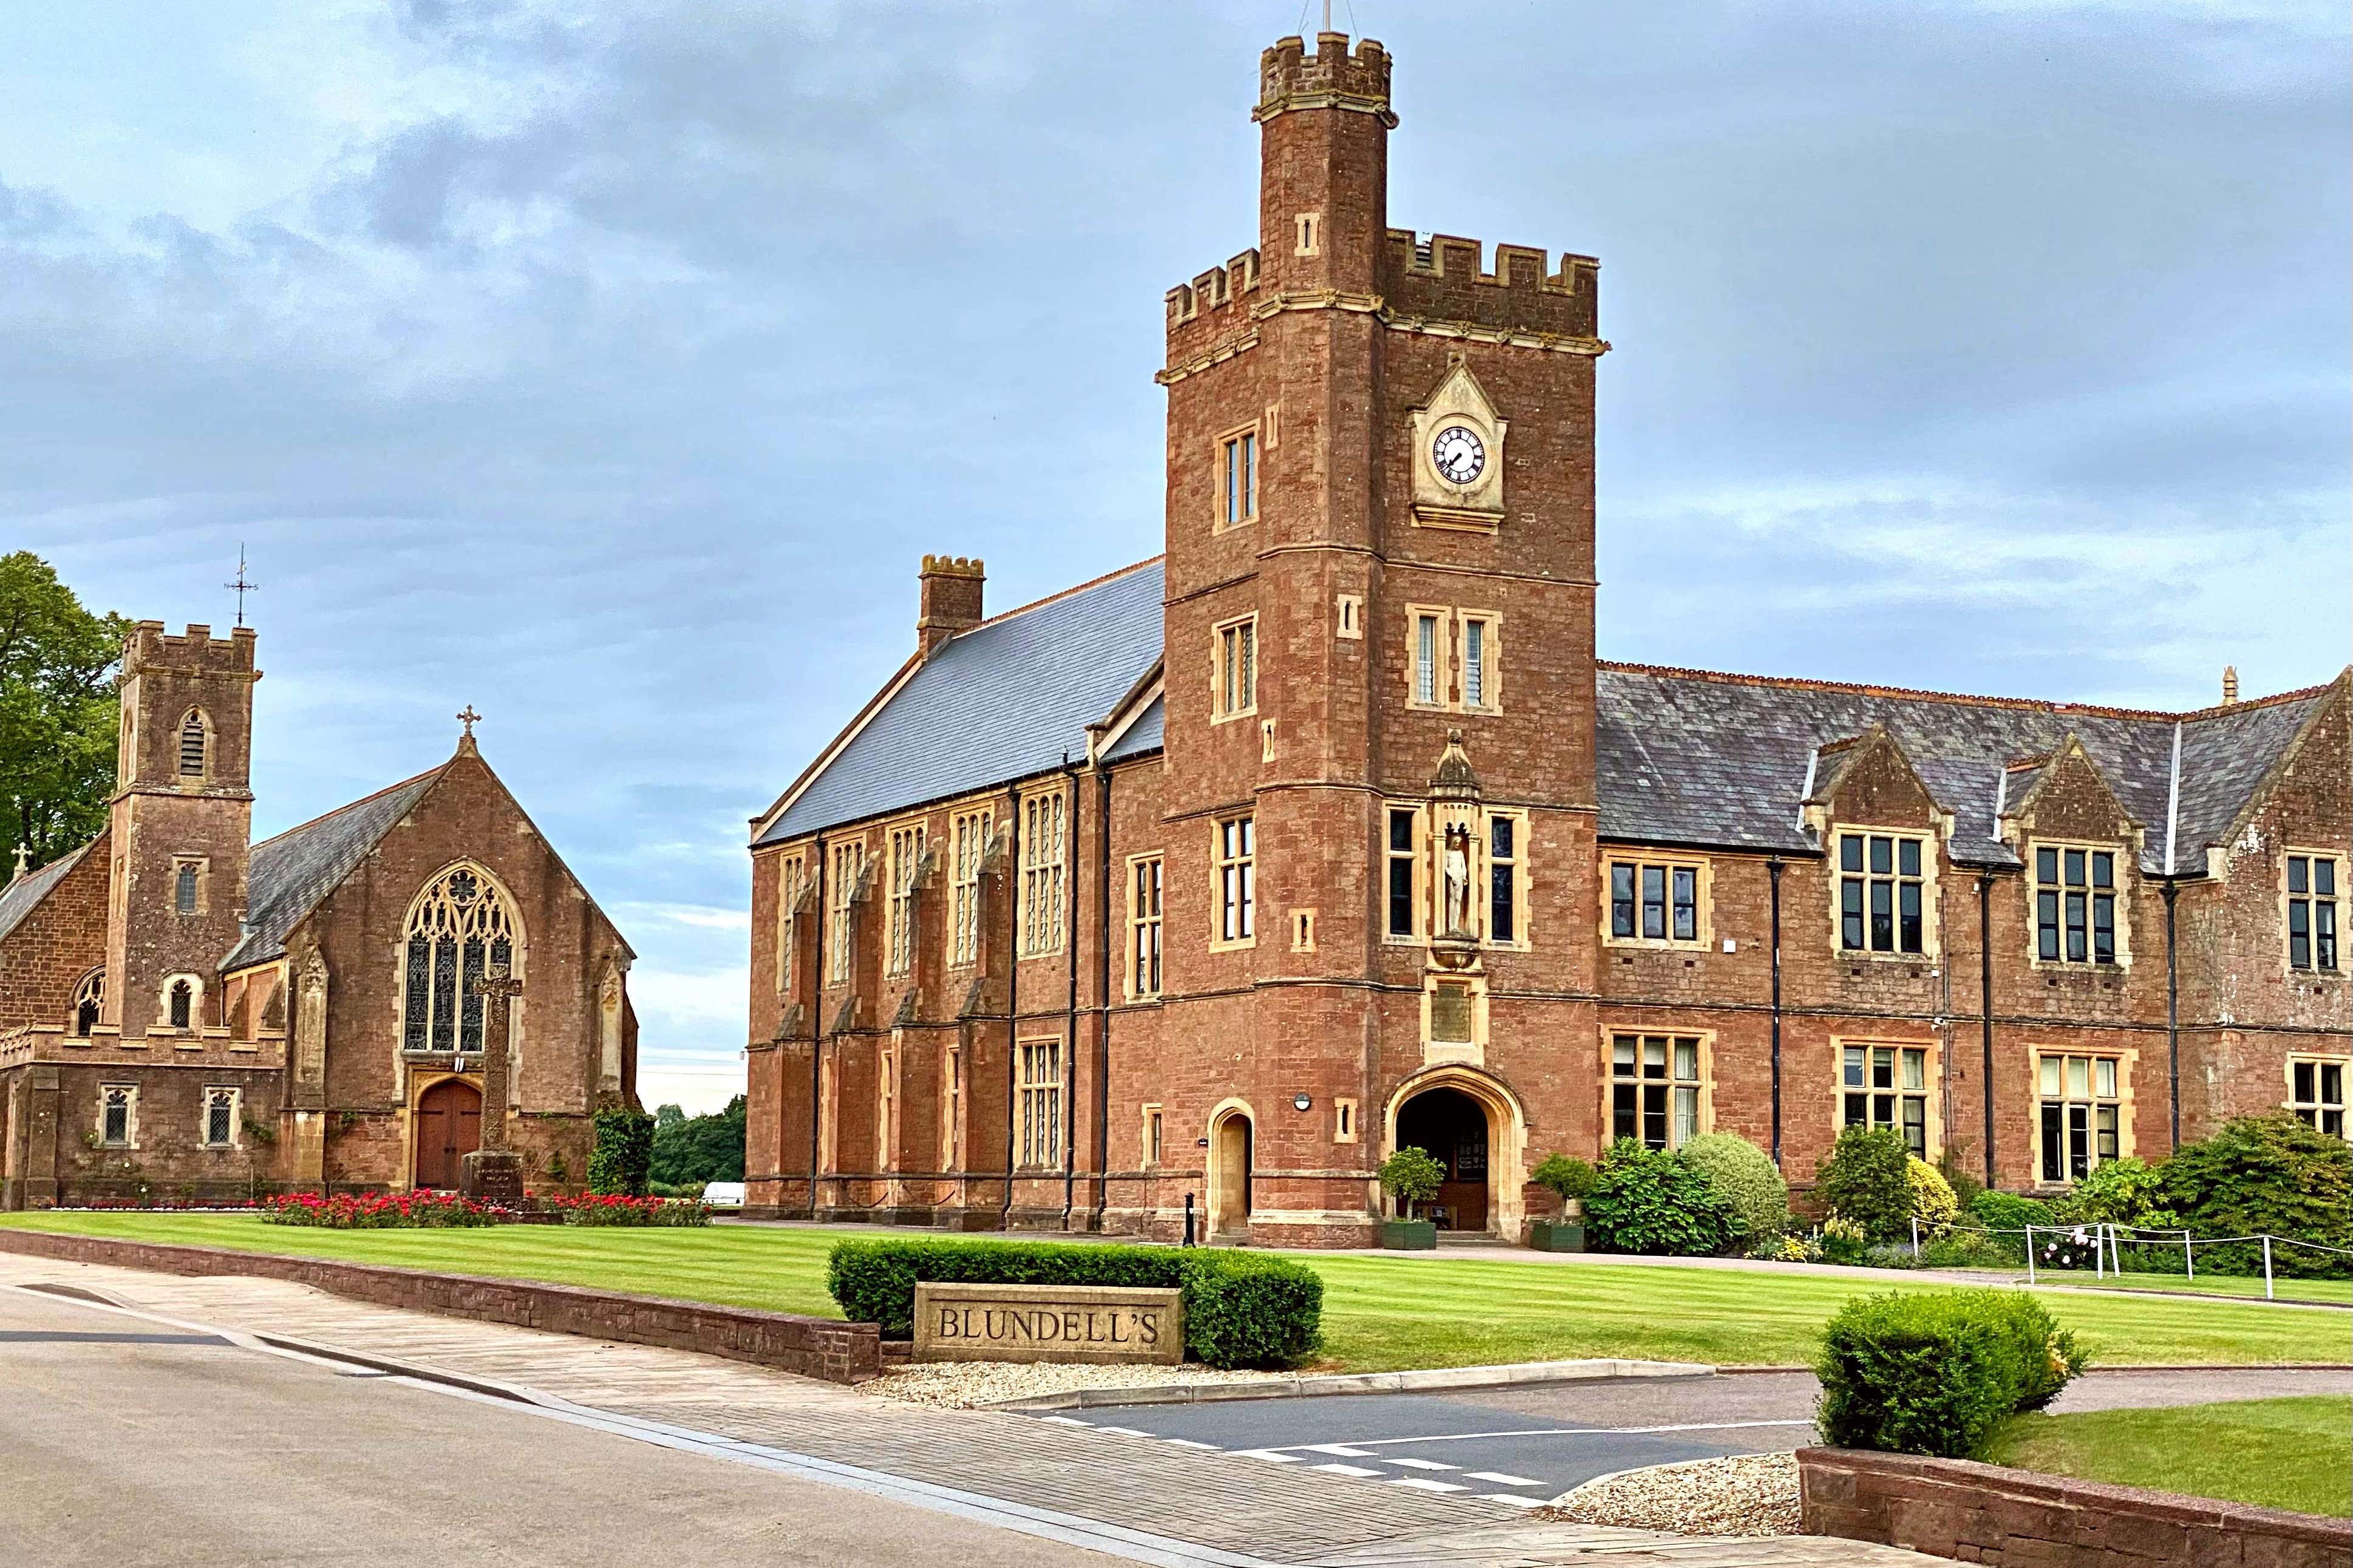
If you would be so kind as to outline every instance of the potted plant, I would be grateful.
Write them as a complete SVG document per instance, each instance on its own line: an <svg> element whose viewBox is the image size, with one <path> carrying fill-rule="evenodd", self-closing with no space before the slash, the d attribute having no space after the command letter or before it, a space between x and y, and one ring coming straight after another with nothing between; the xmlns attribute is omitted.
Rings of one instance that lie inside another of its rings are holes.
<svg viewBox="0 0 2353 1568"><path fill-rule="evenodd" d="M1537 1219L1531 1222L1530 1245L1538 1251L1584 1251L1583 1200L1597 1180L1596 1169L1588 1162L1554 1152L1538 1163L1531 1174L1533 1182L1551 1192L1560 1200L1560 1216L1556 1219Z"/></svg>
<svg viewBox="0 0 2353 1568"><path fill-rule="evenodd" d="M1377 1175L1382 1187L1398 1205L1400 1217L1382 1222L1381 1245L1390 1249L1425 1250L1436 1247L1436 1227L1433 1221L1413 1217L1416 1205L1429 1202L1436 1196L1445 1171L1430 1154L1416 1146L1396 1150L1381 1165Z"/></svg>

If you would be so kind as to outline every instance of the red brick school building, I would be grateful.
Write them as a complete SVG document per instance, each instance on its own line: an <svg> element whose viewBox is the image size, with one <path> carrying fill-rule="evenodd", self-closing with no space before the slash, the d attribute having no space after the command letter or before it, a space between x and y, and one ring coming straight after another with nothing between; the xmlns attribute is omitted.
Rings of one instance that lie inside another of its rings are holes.
<svg viewBox="0 0 2353 1568"><path fill-rule="evenodd" d="M1326 34L1265 51L1253 115L1263 134L1255 244L1167 293L1165 554L990 619L977 561L925 558L915 653L754 826L748 1176L754 1210L977 1227L1061 1227L1174 1236L1192 1198L1213 1236L1280 1245L1366 1245L1383 1208L1373 1172L1400 1144L1427 1147L1448 1167L1438 1206L1451 1229L1520 1237L1535 1160L1729 1130L1767 1147L1800 1184L1844 1124L1871 1123L2010 1190L2061 1187L2118 1155L2157 1156L2235 1116L2283 1108L2343 1132L2353 1026L2343 942L2353 804L2347 675L2315 689L2171 714L1609 664L1594 654L1597 262L1389 226L1390 60L1378 44Z"/></svg>

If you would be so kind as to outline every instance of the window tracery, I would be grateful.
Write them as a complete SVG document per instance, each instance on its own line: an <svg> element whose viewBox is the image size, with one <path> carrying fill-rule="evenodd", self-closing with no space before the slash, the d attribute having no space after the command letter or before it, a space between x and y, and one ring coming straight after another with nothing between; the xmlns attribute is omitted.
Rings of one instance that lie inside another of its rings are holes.
<svg viewBox="0 0 2353 1568"><path fill-rule="evenodd" d="M462 865L443 873L417 901L408 919L403 947L403 1050L438 1055L478 1052L482 1048L483 1003L472 984L491 964L514 970L518 924L496 885L480 868Z"/></svg>
<svg viewBox="0 0 2353 1568"><path fill-rule="evenodd" d="M105 972L102 967L93 970L79 982L73 1001L71 1014L73 1037L86 1039L91 1036L102 1014L105 992Z"/></svg>

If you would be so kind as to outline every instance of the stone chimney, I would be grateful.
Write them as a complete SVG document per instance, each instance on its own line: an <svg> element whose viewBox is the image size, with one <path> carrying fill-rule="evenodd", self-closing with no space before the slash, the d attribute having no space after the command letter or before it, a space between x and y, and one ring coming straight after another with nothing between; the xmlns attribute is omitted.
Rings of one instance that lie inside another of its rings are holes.
<svg viewBox="0 0 2353 1568"><path fill-rule="evenodd" d="M2221 701L2224 706L2233 705L2239 702L2239 680L2234 666L2226 666L2221 676Z"/></svg>
<svg viewBox="0 0 2353 1568"><path fill-rule="evenodd" d="M978 625L983 619L985 569L982 560L926 554L923 559L920 579L920 604L917 627L920 652L927 658L954 636Z"/></svg>

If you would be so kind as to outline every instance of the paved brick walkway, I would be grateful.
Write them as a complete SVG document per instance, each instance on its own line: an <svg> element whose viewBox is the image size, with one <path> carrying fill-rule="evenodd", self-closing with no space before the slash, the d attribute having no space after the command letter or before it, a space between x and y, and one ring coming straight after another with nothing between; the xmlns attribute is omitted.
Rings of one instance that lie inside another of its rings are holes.
<svg viewBox="0 0 2353 1568"><path fill-rule="evenodd" d="M295 1340L504 1387L532 1390L575 1406L693 1431L1144 1532L1261 1563L1352 1568L1405 1568L1409 1565L1681 1564L1684 1568L1807 1568L1812 1564L1928 1564L1936 1560L1853 1542L1810 1540L1708 1541L1648 1532L1498 1519L1496 1505L1365 1481L1297 1472L1137 1436L1073 1431L1008 1413L938 1411L897 1405L848 1389L686 1352L586 1339L360 1304L290 1282L246 1278L185 1278L0 1254L0 1285L64 1283L138 1310L196 1324Z"/></svg>

